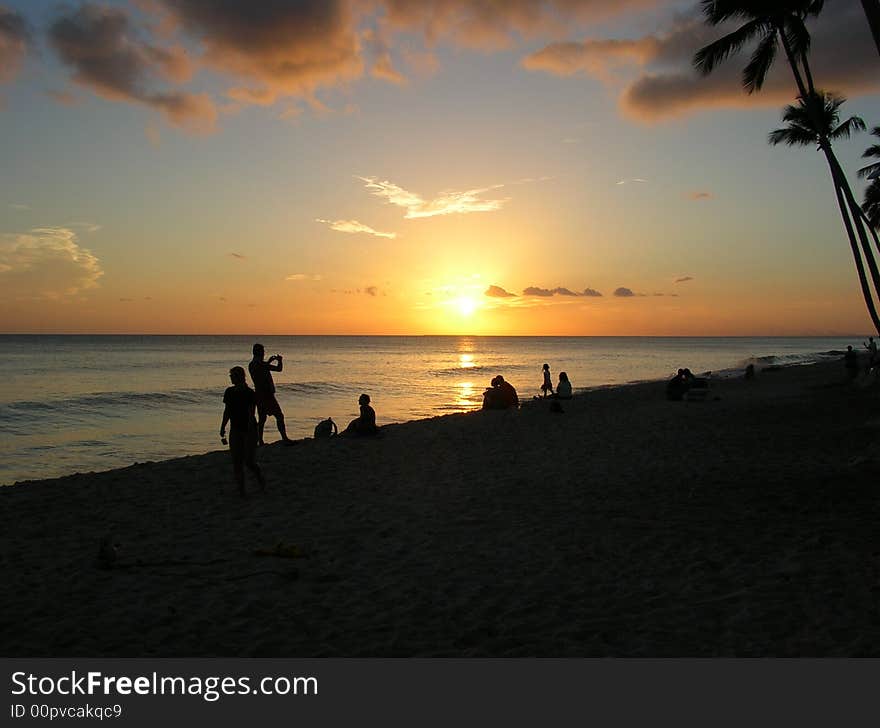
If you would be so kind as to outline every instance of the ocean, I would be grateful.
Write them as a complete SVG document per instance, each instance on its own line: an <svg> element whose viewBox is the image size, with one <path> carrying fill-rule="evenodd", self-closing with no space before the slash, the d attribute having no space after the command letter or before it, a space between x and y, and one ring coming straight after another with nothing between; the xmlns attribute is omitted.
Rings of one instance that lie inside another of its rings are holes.
<svg viewBox="0 0 880 728"><path fill-rule="evenodd" d="M724 338L293 336L143 336L3 335L0 344L0 485L82 472L97 471L219 449L219 428L230 366L247 366L255 340L265 344L266 355L283 354L284 371L275 375L277 397L285 413L289 434L296 438L311 436L316 422L332 416L341 429L358 413L357 397L363 392L370 394L379 425L478 409L491 378L500 373L518 389L521 399L539 394L543 362L550 364L554 385L560 371L566 371L576 391L606 385L670 377L680 367L724 377L740 373L746 365L803 364L836 355L849 344L861 349L860 338ZM279 439L273 418L266 425L266 442Z"/></svg>

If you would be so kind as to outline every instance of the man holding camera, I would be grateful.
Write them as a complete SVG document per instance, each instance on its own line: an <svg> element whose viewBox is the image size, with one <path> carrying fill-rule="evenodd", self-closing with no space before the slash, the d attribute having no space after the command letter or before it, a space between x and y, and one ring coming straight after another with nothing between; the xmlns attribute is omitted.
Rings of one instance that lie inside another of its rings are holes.
<svg viewBox="0 0 880 728"><path fill-rule="evenodd" d="M271 372L275 371L281 372L284 366L281 355L272 355L268 360L264 360L264 347L257 342L253 347L253 357L248 367L254 386L258 418L258 446L264 445L263 436L265 423L270 414L275 417L278 430L285 444L295 443L287 436L283 413L275 396L275 387Z"/></svg>

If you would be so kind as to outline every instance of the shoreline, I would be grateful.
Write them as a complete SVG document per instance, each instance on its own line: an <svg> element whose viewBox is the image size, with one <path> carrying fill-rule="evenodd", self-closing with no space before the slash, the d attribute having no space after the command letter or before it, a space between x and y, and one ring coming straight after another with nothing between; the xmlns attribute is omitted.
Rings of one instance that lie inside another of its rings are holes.
<svg viewBox="0 0 880 728"><path fill-rule="evenodd" d="M220 451L101 472L24 482L1 488L0 526L8 544L0 554L6 620L0 621L0 647L7 656L555 656L847 656L880 654L880 565L876 553L880 415L877 390L844 385L842 364L835 362L760 372L754 382L718 379L705 402L667 402L662 382L645 382L580 392L557 415L531 399L522 410L453 414L385 426L378 440L302 441L295 447L268 445L258 456L270 482L265 495L248 479L249 498L236 496L227 453ZM119 545L113 568L98 568L100 540Z"/></svg>
<svg viewBox="0 0 880 728"><path fill-rule="evenodd" d="M129 465L111 467L104 470L94 470L78 471L46 478L27 478L9 483L0 483L0 489L68 478L98 475L136 467L211 455L221 452L226 452L226 448L185 454L157 460L136 461ZM655 378L586 386L574 389L574 399L596 392L648 385L657 385L664 384L668 378ZM416 423L433 421L439 418L450 416L470 415L480 412L479 407L466 412L457 412L390 422L380 425L381 429ZM827 366L832 361L806 360L801 362L768 365L764 368L773 371L795 367ZM742 367L730 367L711 371L716 382L728 381L741 375ZM803 354L803 356L813 356L832 357L843 353L835 350ZM523 399L521 394L521 407L530 405L536 399ZM311 441L312 437L308 436L294 439L299 444ZM603 337L607 338L645 338L643 337ZM267 429L272 432L271 420L267 425ZM705 376L708 372L695 372L700 376ZM604 338L602 337L583 337L587 338ZM775 358L779 355L773 356L764 358ZM277 441L267 444L275 445Z"/></svg>

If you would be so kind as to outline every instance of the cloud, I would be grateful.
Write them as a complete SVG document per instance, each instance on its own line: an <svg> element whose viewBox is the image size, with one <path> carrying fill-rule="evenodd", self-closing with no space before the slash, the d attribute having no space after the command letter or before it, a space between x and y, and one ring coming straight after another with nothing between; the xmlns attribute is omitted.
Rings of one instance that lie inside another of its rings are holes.
<svg viewBox="0 0 880 728"><path fill-rule="evenodd" d="M395 68L387 40L380 34L371 29L367 29L363 33L362 37L366 47L373 57L373 64L371 70L371 76L399 85L405 85L408 79Z"/></svg>
<svg viewBox="0 0 880 728"><path fill-rule="evenodd" d="M364 233L378 237L387 238L391 239L396 238L397 234L392 232L391 233L378 231L369 226L354 220L339 220L333 221L322 219L316 219L316 222L326 224L333 230L346 233Z"/></svg>
<svg viewBox="0 0 880 728"><path fill-rule="evenodd" d="M231 252L227 254L229 255L227 256L238 260L245 260L246 256L242 254L235 252Z"/></svg>
<svg viewBox="0 0 880 728"><path fill-rule="evenodd" d="M406 209L405 219L413 219L431 217L440 215L495 211L501 209L508 199L481 199L481 195L492 190L505 186L500 184L487 187L463 191L445 191L432 200L426 200L416 193L410 192L388 181L381 181L377 178L369 177L358 177L374 195L386 199L389 203Z"/></svg>
<svg viewBox="0 0 880 728"><path fill-rule="evenodd" d="M362 291L366 294L372 297L376 297L379 292L378 286L368 286Z"/></svg>
<svg viewBox="0 0 880 728"><path fill-rule="evenodd" d="M713 194L708 191L694 191L688 194L688 198L696 201L709 199L713 198Z"/></svg>
<svg viewBox="0 0 880 728"><path fill-rule="evenodd" d="M76 233L68 228L35 228L26 233L0 235L0 289L6 297L21 299L58 299L95 287L103 272L99 261L90 251L80 247Z"/></svg>
<svg viewBox="0 0 880 728"><path fill-rule="evenodd" d="M522 293L523 297L524 296L550 297L554 295L554 291L549 289L531 286L524 289Z"/></svg>
<svg viewBox="0 0 880 728"><path fill-rule="evenodd" d="M10 208L19 211L26 211L31 209L30 205L18 203L11 203L7 206Z"/></svg>
<svg viewBox="0 0 880 728"><path fill-rule="evenodd" d="M80 228L84 230L88 233L94 233L100 231L103 227L99 224L86 221L75 221L67 223L64 227L73 228Z"/></svg>
<svg viewBox="0 0 880 728"><path fill-rule="evenodd" d="M279 0L222 0L215 2L200 0L157 0L167 14L167 22L201 42L200 65L241 80L242 85L229 90L230 96L245 103L270 104L282 96L310 97L320 86L330 86L354 80L362 75L364 66L356 24L356 4L345 0L298 0L294 2Z"/></svg>
<svg viewBox="0 0 880 728"><path fill-rule="evenodd" d="M47 90L45 93L47 97L54 101L60 105L70 107L79 106L82 102L82 98L72 93L67 91Z"/></svg>
<svg viewBox="0 0 880 728"><path fill-rule="evenodd" d="M157 47L144 40L131 23L129 15L122 9L86 3L56 18L48 30L49 41L63 63L72 69L75 82L106 99L127 101L142 104L162 113L169 123L193 132L207 132L213 129L217 114L214 104L206 94L193 94L175 90L156 90L156 82L177 83L187 79L191 73L191 63L182 47Z"/></svg>
<svg viewBox="0 0 880 728"><path fill-rule="evenodd" d="M678 278L673 282L677 283L682 283L694 280L695 279L691 276L688 275Z"/></svg>
<svg viewBox="0 0 880 728"><path fill-rule="evenodd" d="M0 82L8 82L14 78L18 71L31 43L31 37L27 24L22 16L16 11L0 6Z"/></svg>
<svg viewBox="0 0 880 728"><path fill-rule="evenodd" d="M490 285L484 292L484 296L499 298L505 298L516 297L516 294L509 292L503 288L499 286L495 285Z"/></svg>
<svg viewBox="0 0 880 728"><path fill-rule="evenodd" d="M646 183L648 180L641 178L627 178L617 181L615 184L619 186L624 185L631 183Z"/></svg>
<svg viewBox="0 0 880 728"><path fill-rule="evenodd" d="M421 0L383 0L388 25L397 30L420 32L429 46L448 41L458 46L486 51L508 48L521 37L530 38L542 33L562 33L573 22L588 23L604 20L631 10L650 7L656 4L657 0Z"/></svg>
<svg viewBox="0 0 880 728"><path fill-rule="evenodd" d="M737 26L729 25L714 28L706 25L697 11L673 14L663 29L636 39L589 39L575 43L554 43L526 57L521 63L527 68L563 76L588 75L616 87L625 76L618 101L621 112L637 121L652 123L708 109L766 107L790 102L796 94L796 88L782 50L761 92L748 95L741 88L741 74L752 48L722 64L708 77L699 76L692 68L692 58L696 51ZM859 3L826 3L824 12L810 27L812 35L811 64L817 75L817 85L853 96L880 91L880 74L876 73L877 54Z"/></svg>
<svg viewBox="0 0 880 728"><path fill-rule="evenodd" d="M619 297L634 297L636 294L630 289L626 287L618 287L613 293L614 296Z"/></svg>
<svg viewBox="0 0 880 728"><path fill-rule="evenodd" d="M311 275L307 274L299 273L295 273L297 274L292 274L286 277L286 280L291 281L296 281L311 280L318 281L322 280L322 276L318 274Z"/></svg>
<svg viewBox="0 0 880 728"><path fill-rule="evenodd" d="M565 287L558 287L551 289L533 286L523 289L523 296L548 297L554 296L573 297L603 297L600 292L588 287L581 292L577 292Z"/></svg>

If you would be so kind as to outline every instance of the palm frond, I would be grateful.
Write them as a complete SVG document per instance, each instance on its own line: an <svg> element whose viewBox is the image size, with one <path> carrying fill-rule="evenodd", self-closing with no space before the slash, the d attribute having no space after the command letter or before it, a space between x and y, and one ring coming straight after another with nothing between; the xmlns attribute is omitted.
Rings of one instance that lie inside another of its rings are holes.
<svg viewBox="0 0 880 728"><path fill-rule="evenodd" d="M817 135L811 130L796 126L789 126L772 131L768 136L768 142L772 145L786 144L788 146L808 146L817 143Z"/></svg>
<svg viewBox="0 0 880 728"><path fill-rule="evenodd" d="M834 128L828 136L830 140L845 139L849 139L852 134L860 132L866 129L865 123L861 117L853 116Z"/></svg>
<svg viewBox="0 0 880 728"><path fill-rule="evenodd" d="M794 53L798 56L803 56L809 53L811 42L811 36L801 18L796 16L790 16L786 19L784 32L789 45Z"/></svg>
<svg viewBox="0 0 880 728"><path fill-rule="evenodd" d="M717 25L728 20L738 17L746 17L750 14L747 5L749 3L744 3L740 0L701 0L700 5L703 14L707 21L711 25Z"/></svg>
<svg viewBox="0 0 880 728"><path fill-rule="evenodd" d="M857 172L857 176L860 178L875 179L880 178L880 161L861 168Z"/></svg>
<svg viewBox="0 0 880 728"><path fill-rule="evenodd" d="M768 30L765 21L753 20L734 31L713 42L697 51L693 59L693 64L697 71L706 76L731 55L739 52L743 46L759 34Z"/></svg>
<svg viewBox="0 0 880 728"><path fill-rule="evenodd" d="M751 94L762 89L766 76L775 60L778 46L778 41L776 33L768 33L761 41L754 52L742 75L742 83L747 92Z"/></svg>
<svg viewBox="0 0 880 728"><path fill-rule="evenodd" d="M880 229L880 180L875 180L866 188L864 201L862 207L869 222L873 228Z"/></svg>

